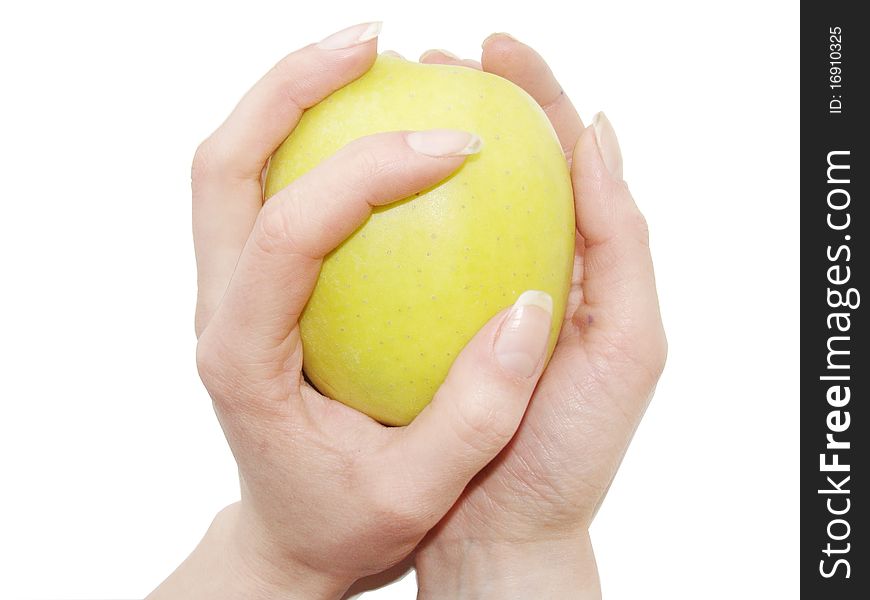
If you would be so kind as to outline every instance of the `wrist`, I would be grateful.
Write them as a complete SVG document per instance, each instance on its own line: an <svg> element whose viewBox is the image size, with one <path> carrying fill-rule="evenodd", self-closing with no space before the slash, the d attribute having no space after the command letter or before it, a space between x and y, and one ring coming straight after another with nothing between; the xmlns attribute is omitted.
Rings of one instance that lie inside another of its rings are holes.
<svg viewBox="0 0 870 600"><path fill-rule="evenodd" d="M503 541L460 539L447 541L435 539L426 542L417 552L416 565L420 600L456 599L467 600L544 598L561 599L597 599L601 597L597 568L588 531L575 534L538 540Z"/></svg>
<svg viewBox="0 0 870 600"><path fill-rule="evenodd" d="M170 600L175 598L216 600L242 598L253 600L281 598L288 600L328 600L340 598L352 582L319 571L309 566L272 551L257 529L242 518L242 506L237 502L218 513L201 542L180 567L149 596L149 600Z"/></svg>

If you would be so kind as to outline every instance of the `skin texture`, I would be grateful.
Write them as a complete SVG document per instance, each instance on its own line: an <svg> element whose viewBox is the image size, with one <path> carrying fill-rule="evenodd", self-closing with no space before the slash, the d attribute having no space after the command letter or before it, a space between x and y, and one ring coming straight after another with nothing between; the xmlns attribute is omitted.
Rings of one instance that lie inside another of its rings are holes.
<svg viewBox="0 0 870 600"><path fill-rule="evenodd" d="M497 584L526 572L525 583L539 583L540 597L589 597L599 596L587 531L646 408L664 365L667 349L658 306L646 223L622 178L622 159L613 129L602 114L591 127L584 128L572 104L538 54L509 36L496 34L483 43L482 68L516 82L541 103L555 127L572 170L577 216L575 263L569 302L557 348L538 386L520 428L508 447L476 477L445 519L430 534L416 556L422 597L527 597ZM482 573L485 565L498 565L471 585L469 572ZM455 64L456 59L432 53L423 59ZM525 568L533 546L539 569ZM587 574L585 583L570 580L577 573ZM565 570L566 558L575 567ZM540 560L542 552L553 560ZM455 576L464 571L464 580Z"/></svg>
<svg viewBox="0 0 870 600"><path fill-rule="evenodd" d="M520 310L522 327L505 311L494 316L460 354L432 403L406 428L385 428L364 415L317 393L303 382L298 320L325 256L365 220L372 209L431 186L459 168L465 157L420 155L408 145L406 133L384 134L355 142L263 204L261 176L269 156L293 128L304 110L365 72L375 60L374 38L330 50L313 45L288 56L252 89L227 120L198 150L193 171L194 230L199 278L197 318L199 368L239 467L242 500L221 512L197 549L150 598L339 598L354 579L393 565L415 548L421 598L596 598L601 594L588 529L650 399L666 358L666 342L660 319L646 225L623 180L622 158L613 128L602 114L587 128L541 58L526 45L500 33L485 40L481 64L431 52L424 59L483 69L513 81L540 103L555 128L571 171L577 220L572 283L559 340L545 374L541 377L551 317L536 305ZM497 351L506 332L523 330L524 346L539 362L529 377L507 370ZM373 155L385 169L367 169ZM366 25L341 39L372 31Z"/></svg>
<svg viewBox="0 0 870 600"><path fill-rule="evenodd" d="M310 45L286 57L248 92L227 120L197 151L192 172L194 236L199 277L197 366L238 465L242 501L221 513L197 550L152 594L150 598L329 598L340 596L355 579L390 567L408 555L451 506L472 477L506 445L517 428L543 366L552 317L544 295L532 293L530 302L495 314L460 353L432 402L408 428L390 428L313 390L301 377L302 357L298 318L314 287L322 260L366 219L374 206L382 206L437 184L463 164L466 155L423 153L411 146L432 148L432 133L389 132L363 138L350 143L264 203L260 177L268 159L307 108L367 71L376 58L376 40L357 38L372 28L368 25L338 33L345 46ZM452 137L467 145L472 134L453 131Z"/></svg>
<svg viewBox="0 0 870 600"><path fill-rule="evenodd" d="M470 157L449 179L411 199L375 209L367 221L324 260L318 282L300 320L307 378L321 391L386 424L405 425L430 401L459 351L493 313L511 304L524 289L546 290L555 301L549 349L555 347L565 307L573 263L574 211L570 177L556 134L541 107L520 88L505 79L481 71L452 66L423 65L383 55L366 74L306 112L293 132L272 157L266 181L266 198L284 188L348 142L376 132L444 127L472 131L482 139L482 152Z"/></svg>

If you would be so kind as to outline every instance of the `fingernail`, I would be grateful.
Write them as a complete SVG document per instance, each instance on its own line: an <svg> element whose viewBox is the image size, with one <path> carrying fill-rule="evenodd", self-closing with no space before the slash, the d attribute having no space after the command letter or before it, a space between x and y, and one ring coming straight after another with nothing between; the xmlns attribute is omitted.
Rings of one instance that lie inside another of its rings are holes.
<svg viewBox="0 0 870 600"><path fill-rule="evenodd" d="M417 131L407 134L406 139L407 144L418 153L434 157L464 156L478 153L482 146L482 141L477 135L464 131L445 129L433 129L435 130Z"/></svg>
<svg viewBox="0 0 870 600"><path fill-rule="evenodd" d="M460 57L446 50L442 49L429 49L423 53L420 57L420 61L424 60L428 56L435 54L440 54L446 57L457 60L461 60Z"/></svg>
<svg viewBox="0 0 870 600"><path fill-rule="evenodd" d="M393 50L388 50L381 52L381 56L388 56L404 60L403 56L397 52Z"/></svg>
<svg viewBox="0 0 870 600"><path fill-rule="evenodd" d="M519 296L502 325L495 342L494 350L497 361L507 372L518 377L527 378L534 374L546 351L552 315L553 305L551 296L543 291L529 290Z"/></svg>
<svg viewBox="0 0 870 600"><path fill-rule="evenodd" d="M318 45L321 49L332 50L348 48L371 40L378 37L383 23L378 21L356 25L333 34L321 41Z"/></svg>
<svg viewBox="0 0 870 600"><path fill-rule="evenodd" d="M491 40L497 37L503 37L509 39L513 41L519 41L515 37L505 32L497 32L492 34L491 34L486 38L482 41L481 47L485 47L486 44Z"/></svg>
<svg viewBox="0 0 870 600"><path fill-rule="evenodd" d="M615 132L612 125L609 120L603 112L599 112L594 118L592 124L594 131L599 152L603 162L611 175L621 180L623 179L623 161L621 152Z"/></svg>

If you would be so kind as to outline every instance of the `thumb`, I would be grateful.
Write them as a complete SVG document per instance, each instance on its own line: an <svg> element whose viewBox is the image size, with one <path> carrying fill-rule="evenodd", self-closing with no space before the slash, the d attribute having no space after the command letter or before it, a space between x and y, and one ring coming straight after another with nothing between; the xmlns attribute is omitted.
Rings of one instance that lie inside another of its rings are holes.
<svg viewBox="0 0 870 600"><path fill-rule="evenodd" d="M492 318L462 350L432 401L398 437L389 450L394 453L388 464L399 464L404 467L395 471L402 474L402 481L393 484L415 495L431 514L440 518L452 505L470 480L504 448L516 432L538 380L544 368L552 315L552 298L543 291L527 291L520 295L514 305Z"/></svg>

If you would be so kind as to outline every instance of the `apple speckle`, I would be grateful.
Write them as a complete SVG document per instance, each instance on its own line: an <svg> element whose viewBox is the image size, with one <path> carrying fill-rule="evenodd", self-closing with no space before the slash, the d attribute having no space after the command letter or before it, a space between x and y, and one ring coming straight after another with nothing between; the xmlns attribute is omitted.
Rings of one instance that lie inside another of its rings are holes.
<svg viewBox="0 0 870 600"><path fill-rule="evenodd" d="M322 302L308 304L311 340L323 322L330 323L323 335L342 333L349 346L347 366L356 369L354 379L372 386L357 386L343 401L364 411L378 403L404 417L420 408L438 385L461 340L497 308L502 308L513 291L534 288L560 291L557 284L567 277L551 255L574 239L573 222L562 227L546 220L569 215L570 183L564 175L564 157L552 139L552 131L537 115L523 116L528 97L514 99L498 97L501 87L474 89L473 72L465 69L434 69L432 87L423 78L413 78L413 64L387 60L375 73L376 91L366 87L365 76L322 104L323 113L313 111L291 139L294 151L281 158L294 158L305 152L305 165L314 164L333 153L346 136L359 137L377 129L387 131L430 125L426 119L461 118L456 123L432 122L432 126L465 125L461 119L468 112L476 132L497 151L517 154L502 162L498 155L484 151L433 195L430 202L413 202L426 192L418 192L392 212L378 206L373 219L349 243L328 256L318 284L323 286ZM353 303L368 297L368 268L379 289L371 301L361 300L367 314L363 325L361 313L353 313ZM466 303L467 310L457 312L442 304L447 300ZM457 86L441 100L428 93L451 85ZM539 131L524 131L526 120L543 123ZM282 175L297 176L306 169L295 166ZM396 285L396 294L384 294L381 288ZM432 99L439 102L431 114L425 110ZM421 334L438 333L430 345ZM345 315L336 319L335 308L342 308ZM403 110L389 110L389 104L399 105ZM278 167L271 183L277 186ZM507 131L502 147L501 128ZM391 261L395 244L397 261ZM404 77L415 79L410 86ZM374 390L391 393L370 394ZM358 322L350 324L352 314Z"/></svg>

